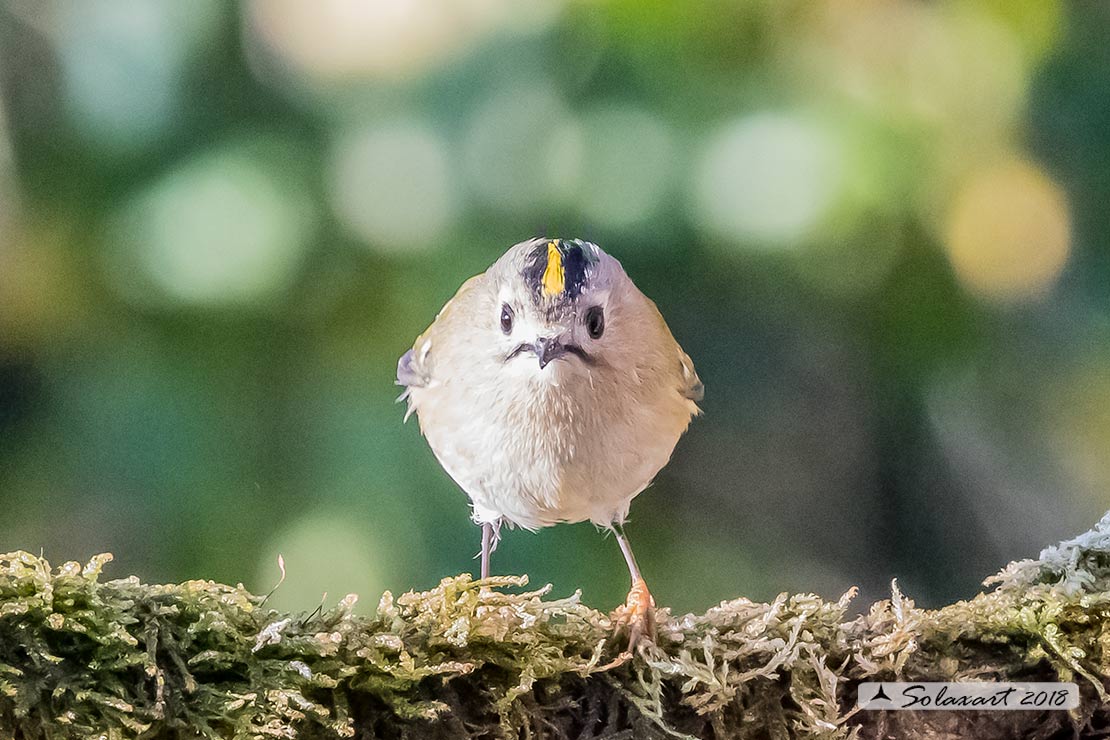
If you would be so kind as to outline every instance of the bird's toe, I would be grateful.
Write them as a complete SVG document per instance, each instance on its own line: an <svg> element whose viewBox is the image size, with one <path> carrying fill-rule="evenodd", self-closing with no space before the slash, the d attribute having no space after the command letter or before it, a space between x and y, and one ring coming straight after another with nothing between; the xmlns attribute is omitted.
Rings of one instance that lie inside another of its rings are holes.
<svg viewBox="0 0 1110 740"><path fill-rule="evenodd" d="M654 642L656 634L656 626L654 612L655 604L645 582L641 577L634 581L625 603L614 612L614 620L620 631L627 625L628 633L628 644L627 651L631 654L643 640Z"/></svg>

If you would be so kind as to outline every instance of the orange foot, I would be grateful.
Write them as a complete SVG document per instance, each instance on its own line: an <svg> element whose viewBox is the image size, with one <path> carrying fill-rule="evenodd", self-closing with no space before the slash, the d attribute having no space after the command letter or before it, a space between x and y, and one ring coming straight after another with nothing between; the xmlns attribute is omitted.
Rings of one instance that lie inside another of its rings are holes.
<svg viewBox="0 0 1110 740"><path fill-rule="evenodd" d="M638 578L633 583L625 604L618 608L614 614L614 620L619 626L628 625L629 631L628 654L632 653L642 638L646 637L650 641L654 641L655 635L654 601L643 578Z"/></svg>

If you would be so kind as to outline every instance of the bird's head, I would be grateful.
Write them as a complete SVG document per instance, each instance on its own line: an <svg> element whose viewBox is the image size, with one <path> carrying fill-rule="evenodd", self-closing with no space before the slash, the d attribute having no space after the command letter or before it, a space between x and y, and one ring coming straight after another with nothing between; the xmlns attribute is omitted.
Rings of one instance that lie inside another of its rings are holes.
<svg viewBox="0 0 1110 740"><path fill-rule="evenodd" d="M559 368L592 367L609 363L615 345L612 319L619 314L626 286L631 284L620 263L592 243L580 240L537 239L514 246L494 268L494 284L497 291L496 315L489 317L500 333L498 351L505 364L518 368L525 362L532 372L554 374Z"/></svg>

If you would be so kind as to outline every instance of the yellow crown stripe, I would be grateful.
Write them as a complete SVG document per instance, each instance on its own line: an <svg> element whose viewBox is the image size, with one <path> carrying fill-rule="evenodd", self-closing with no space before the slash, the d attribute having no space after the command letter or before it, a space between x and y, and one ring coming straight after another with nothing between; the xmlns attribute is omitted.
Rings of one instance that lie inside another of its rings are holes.
<svg viewBox="0 0 1110 740"><path fill-rule="evenodd" d="M541 281L544 295L551 296L561 294L565 287L565 277L561 254L554 240L548 244L547 265Z"/></svg>

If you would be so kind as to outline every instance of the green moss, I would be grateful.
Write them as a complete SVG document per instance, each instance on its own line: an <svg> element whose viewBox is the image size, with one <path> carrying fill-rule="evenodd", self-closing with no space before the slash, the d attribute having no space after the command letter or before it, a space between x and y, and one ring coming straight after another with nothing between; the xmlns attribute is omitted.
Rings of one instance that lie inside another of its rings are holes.
<svg viewBox="0 0 1110 740"><path fill-rule="evenodd" d="M434 737L847 737L976 731L982 736L1080 731L1110 720L1103 684L1110 672L1110 514L1092 532L1044 551L1039 560L1013 564L987 582L994 590L936 611L920 610L896 589L861 616L848 618L851 594L834 603L809 595L782 595L769 604L733 599L701 615L672 616L662 609L657 642L627 660L609 616L581 604L578 597L548 600L548 590L506 593L527 583L524 578L495 578L479 584L466 575L445 579L432 591L383 596L374 617L354 615L352 596L331 610L306 615L278 613L241 587L196 580L176 585L146 585L135 579L101 581L108 555L52 569L43 559L20 551L0 556L0 732L20 738L237 737L247 738ZM855 682L872 679L1057 679L1080 681L1084 706L1073 713L855 713Z"/></svg>

